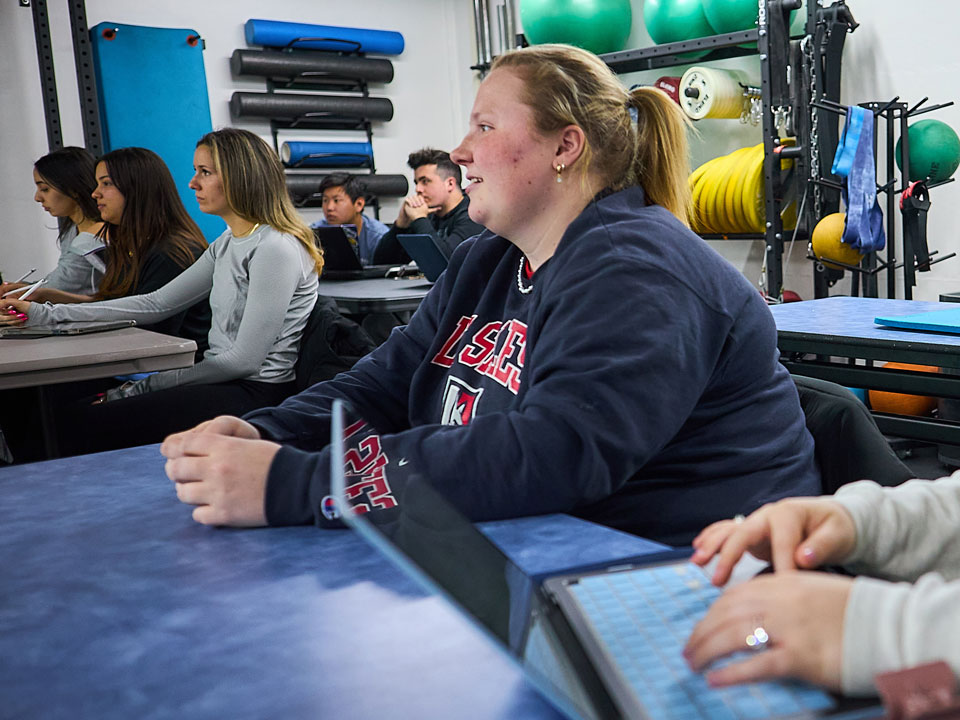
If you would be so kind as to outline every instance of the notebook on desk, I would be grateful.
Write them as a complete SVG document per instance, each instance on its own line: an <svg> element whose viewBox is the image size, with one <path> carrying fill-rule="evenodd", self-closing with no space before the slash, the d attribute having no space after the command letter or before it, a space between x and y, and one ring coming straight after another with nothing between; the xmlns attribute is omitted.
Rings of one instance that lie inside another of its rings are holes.
<svg viewBox="0 0 960 720"><path fill-rule="evenodd" d="M435 282L446 268L448 263L448 258L438 244L433 236L428 234L399 234L398 241L429 282Z"/></svg>
<svg viewBox="0 0 960 720"><path fill-rule="evenodd" d="M874 702L854 704L804 684L781 682L758 683L725 689L709 688L704 677L689 670L681 654L686 638L720 591L712 586L701 569L685 560L690 549L641 557L637 562L542 579L530 579L501 551L416 474L411 462L386 464L376 434L340 400L333 407L330 463L333 496L324 500L324 513L341 513L345 522L405 573L450 602L522 668L529 679L551 703L571 718L713 719L760 718L881 718L882 711Z"/></svg>
<svg viewBox="0 0 960 720"><path fill-rule="evenodd" d="M960 307L943 310L939 310L900 316L876 317L874 321L878 325L895 328L953 334L960 334Z"/></svg>
<svg viewBox="0 0 960 720"><path fill-rule="evenodd" d="M314 227L314 233L323 250L324 258L323 278L331 280L345 280L379 278L383 278L393 265L377 265L363 266L353 246L342 227L338 226Z"/></svg>
<svg viewBox="0 0 960 720"><path fill-rule="evenodd" d="M100 321L66 322L53 325L42 325L27 327L20 326L14 327L0 327L0 338L33 338L57 336L67 336L94 333L136 326L135 320L117 320L115 321Z"/></svg>

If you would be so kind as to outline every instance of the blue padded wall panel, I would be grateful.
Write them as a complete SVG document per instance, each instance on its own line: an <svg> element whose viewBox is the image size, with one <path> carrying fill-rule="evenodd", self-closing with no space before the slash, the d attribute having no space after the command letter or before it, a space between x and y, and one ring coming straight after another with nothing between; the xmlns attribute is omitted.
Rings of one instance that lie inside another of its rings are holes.
<svg viewBox="0 0 960 720"><path fill-rule="evenodd" d="M147 147L161 156L170 169L186 209L198 224L208 241L214 240L226 227L219 217L202 213L188 184L193 174L193 154L197 140L212 129L202 47L198 33L190 29L153 28L104 22L90 29L94 63L98 86L102 131L105 151L131 146Z"/></svg>

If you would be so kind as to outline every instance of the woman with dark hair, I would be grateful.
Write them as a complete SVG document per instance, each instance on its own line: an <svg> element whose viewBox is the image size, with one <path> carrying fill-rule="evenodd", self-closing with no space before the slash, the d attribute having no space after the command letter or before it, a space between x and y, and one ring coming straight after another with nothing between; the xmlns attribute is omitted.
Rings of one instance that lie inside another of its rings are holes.
<svg viewBox="0 0 960 720"><path fill-rule="evenodd" d="M50 153L37 160L32 171L36 188L34 199L51 215L62 222L58 239L60 255L56 268L45 276L44 286L70 293L94 295L105 270L105 264L102 254L105 247L103 240L98 235L103 226L95 202L91 196L96 184L94 176L95 164L93 156L82 147L66 147ZM26 287L29 283L20 282L0 284L0 294Z"/></svg>
<svg viewBox="0 0 960 720"><path fill-rule="evenodd" d="M248 131L227 128L207 134L198 142L194 156L195 175L190 183L202 211L222 218L229 227L194 264L168 284L148 294L84 304L50 306L14 300L9 305L28 317L27 325L67 321L134 319L140 324L157 323L209 298L212 319L204 358L193 367L156 373L107 392L100 403L81 407L73 426L97 428L98 432L65 443L69 452L89 452L152 442L223 412L240 413L279 403L295 390L294 371L300 340L317 297L317 280L323 262L312 232L295 211L287 192L283 169L275 152L258 136ZM129 266L105 277L100 294L123 293L131 276L130 266L150 253L136 244L152 230L150 215L162 209L156 205L142 215L123 210L122 226L129 224L140 231L111 235L111 259ZM149 179L119 175L109 155L98 169L98 206L108 223L117 215L118 191ZM17 324L17 316L5 315L0 323Z"/></svg>
<svg viewBox="0 0 960 720"><path fill-rule="evenodd" d="M43 286L30 296L34 302L82 303L150 293L176 277L200 257L207 245L199 228L183 207L172 176L163 160L150 149L129 147L108 152L97 162L92 175L94 183L90 199L104 223L98 237L106 241L104 253L106 266L98 287L91 293L68 292ZM205 301L198 303L158 322L140 325L147 329L196 341L201 352L205 347L210 324L209 308Z"/></svg>

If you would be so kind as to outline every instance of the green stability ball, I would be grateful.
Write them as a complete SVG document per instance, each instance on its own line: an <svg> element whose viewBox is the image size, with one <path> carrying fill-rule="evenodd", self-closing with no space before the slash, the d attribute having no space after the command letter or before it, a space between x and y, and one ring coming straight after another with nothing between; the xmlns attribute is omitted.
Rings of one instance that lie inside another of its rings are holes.
<svg viewBox="0 0 960 720"><path fill-rule="evenodd" d="M731 33L756 28L758 15L758 0L702 0L703 11L709 24L717 34ZM795 19L797 11L791 11L791 20Z"/></svg>
<svg viewBox="0 0 960 720"><path fill-rule="evenodd" d="M908 128L910 152L910 181L918 181L929 177L933 183L950 179L960 164L960 139L955 131L944 122L933 119L925 119L912 124ZM897 141L895 152L897 166L902 169L901 139Z"/></svg>
<svg viewBox="0 0 960 720"><path fill-rule="evenodd" d="M707 20L700 0L645 0L643 8L644 21L648 34L655 43L660 44L685 41L714 34Z"/></svg>
<svg viewBox="0 0 960 720"><path fill-rule="evenodd" d="M702 7L707 20L716 34L730 33L755 28L758 12L758 0L702 0Z"/></svg>
<svg viewBox="0 0 960 720"><path fill-rule="evenodd" d="M630 0L520 0L520 14L524 33L528 42L532 44L555 43L564 43L577 46L597 54L617 51L623 49L631 29L632 17Z"/></svg>

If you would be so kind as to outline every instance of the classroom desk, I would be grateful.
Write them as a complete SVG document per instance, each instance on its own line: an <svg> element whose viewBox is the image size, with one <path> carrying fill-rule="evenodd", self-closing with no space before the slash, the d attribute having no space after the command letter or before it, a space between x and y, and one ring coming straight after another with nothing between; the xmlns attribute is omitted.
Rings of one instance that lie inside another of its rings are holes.
<svg viewBox="0 0 960 720"><path fill-rule="evenodd" d="M342 281L321 280L319 284L319 293L335 300L342 313L357 315L372 313L395 313L415 311L422 300L434 285L422 278L375 278L371 279Z"/></svg>
<svg viewBox="0 0 960 720"><path fill-rule="evenodd" d="M59 718L341 718L348 720L411 718L556 719L560 717L480 632L440 601L422 591L350 531L304 527L244 530L208 528L194 523L166 477L156 445L0 469L0 556L0 716ZM564 515L485 524L484 530L530 574L638 556L663 547Z"/></svg>
<svg viewBox="0 0 960 720"><path fill-rule="evenodd" d="M775 305L770 308L776 322L781 360L791 373L825 379L848 386L960 399L960 336L889 328L874 324L874 317L902 315L955 308L956 304L907 300L846 297L832 297L823 299ZM873 413L878 425L884 433L914 439L960 445L960 422ZM873 365L873 361L892 361L937 366L950 369L949 373L933 374L887 369ZM865 360L867 364L854 364L855 359Z"/></svg>
<svg viewBox="0 0 960 720"><path fill-rule="evenodd" d="M136 328L123 328L115 330L72 336L56 336L24 339L0 338L0 390L30 387L36 388L46 457L58 457L53 409L44 388L48 385L192 366L197 347L194 341Z"/></svg>
<svg viewBox="0 0 960 720"><path fill-rule="evenodd" d="M0 338L0 390L53 384L136 373L179 368L192 365L197 347L194 341L165 335L136 328L125 328L86 335L24 339Z"/></svg>

